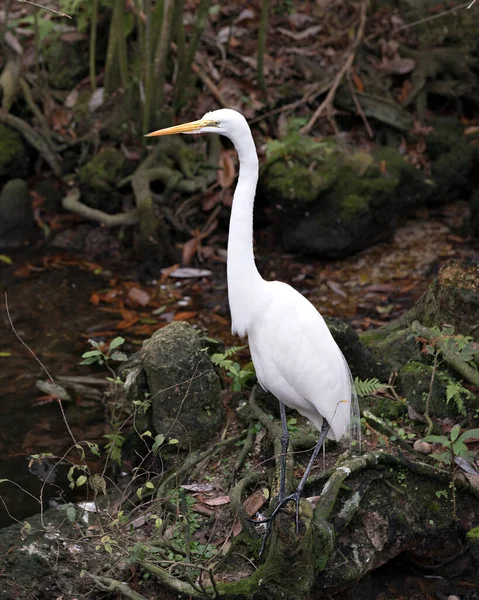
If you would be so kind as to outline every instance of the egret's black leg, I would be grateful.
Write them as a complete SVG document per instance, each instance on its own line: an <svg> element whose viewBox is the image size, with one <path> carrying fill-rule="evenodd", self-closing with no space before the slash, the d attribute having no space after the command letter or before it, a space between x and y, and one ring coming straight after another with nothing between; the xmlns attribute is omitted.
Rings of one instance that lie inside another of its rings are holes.
<svg viewBox="0 0 479 600"><path fill-rule="evenodd" d="M299 503L300 497L303 491L313 465L321 448L324 443L330 427L327 421L323 418L323 423L319 439L314 449L303 476L295 492L287 496L281 497L276 507L271 515L267 518L260 521L256 521L256 523L267 523L267 529L264 536L261 551L261 554L264 549L265 543L270 534L273 521L279 511L290 499L296 503L296 532L299 533Z"/></svg>
<svg viewBox="0 0 479 600"><path fill-rule="evenodd" d="M280 502L285 496L285 485L286 471L287 455L290 437L290 435L287 426L285 406L281 401L279 403L280 407L280 411L282 427L281 444L281 449L280 476L279 498Z"/></svg>

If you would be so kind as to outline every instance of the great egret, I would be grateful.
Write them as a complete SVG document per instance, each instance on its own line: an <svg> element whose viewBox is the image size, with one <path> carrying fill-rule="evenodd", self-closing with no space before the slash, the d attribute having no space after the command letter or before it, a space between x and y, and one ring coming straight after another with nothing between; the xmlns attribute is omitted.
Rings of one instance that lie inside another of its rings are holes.
<svg viewBox="0 0 479 600"><path fill-rule="evenodd" d="M238 181L234 195L229 230L227 264L228 293L232 322L232 332L248 338L251 354L257 377L263 389L272 393L279 401L282 426L282 454L278 503L271 516L263 521L271 523L280 508L291 499L296 503L296 529L299 521L299 499L313 464L326 437L338 441L347 433L358 414L357 401L348 364L320 314L308 300L292 287L282 282L264 280L259 273L255 263L253 247L253 209L258 173L258 159L251 131L245 119L239 112L229 109L220 109L206 114L199 120L151 132L148 137L182 134L214 133L224 135L230 139L238 152L240 165ZM295 492L286 496L285 483L286 454L289 442L285 405L296 410L310 420L321 433L303 476Z"/></svg>

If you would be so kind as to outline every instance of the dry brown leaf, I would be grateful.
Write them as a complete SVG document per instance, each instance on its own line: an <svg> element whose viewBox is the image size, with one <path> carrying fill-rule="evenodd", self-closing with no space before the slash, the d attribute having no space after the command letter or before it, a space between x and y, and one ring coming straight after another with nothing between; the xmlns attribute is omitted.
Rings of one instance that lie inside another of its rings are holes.
<svg viewBox="0 0 479 600"><path fill-rule="evenodd" d="M203 503L209 506L215 507L217 506L221 506L229 503L231 498L227 495L223 496L220 496L216 498L207 499L203 500Z"/></svg>
<svg viewBox="0 0 479 600"><path fill-rule="evenodd" d="M173 321L187 321L197 316L198 313L195 311L183 311L176 313L174 316Z"/></svg>
<svg viewBox="0 0 479 600"><path fill-rule="evenodd" d="M183 245L182 258L182 264L186 265L190 264L192 259L195 255L200 245L201 240L199 236L195 236L189 240Z"/></svg>
<svg viewBox="0 0 479 600"><path fill-rule="evenodd" d="M221 152L217 174L218 181L223 189L229 188L233 183L236 176L236 172L234 164L229 151L223 149Z"/></svg>
<svg viewBox="0 0 479 600"><path fill-rule="evenodd" d="M267 499L266 498L262 490L257 490L247 498L243 504L243 506L246 512L250 517L254 515L265 503Z"/></svg>

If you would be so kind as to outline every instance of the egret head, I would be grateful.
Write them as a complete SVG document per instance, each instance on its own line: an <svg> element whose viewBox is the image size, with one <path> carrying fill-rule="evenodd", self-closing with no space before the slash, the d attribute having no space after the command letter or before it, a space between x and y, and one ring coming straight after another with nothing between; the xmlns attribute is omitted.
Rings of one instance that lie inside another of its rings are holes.
<svg viewBox="0 0 479 600"><path fill-rule="evenodd" d="M249 131L247 123L242 114L232 109L219 109L205 114L201 119L191 122L159 130L150 133L145 137L151 137L162 136L181 133L186 134L215 133L224 135L230 138L245 128Z"/></svg>

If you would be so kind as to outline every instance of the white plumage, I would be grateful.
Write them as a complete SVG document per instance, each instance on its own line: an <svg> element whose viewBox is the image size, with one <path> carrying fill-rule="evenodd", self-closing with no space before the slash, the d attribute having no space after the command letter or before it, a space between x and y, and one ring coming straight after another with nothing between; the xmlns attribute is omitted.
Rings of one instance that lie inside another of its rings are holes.
<svg viewBox="0 0 479 600"><path fill-rule="evenodd" d="M255 264L253 248L253 209L258 173L258 159L250 128L242 115L234 110L220 109L206 114L198 121L154 132L150 136L178 133L216 133L224 135L232 141L239 155L240 168L238 181L234 196L229 230L227 267L228 291L233 333L248 337L252 357L258 379L264 389L273 393L280 402L307 417L321 432L324 418L330 428L327 433L328 437L339 441L347 432L351 425L351 414L356 419L358 411L351 374L345 359L318 311L305 297L285 283L265 281L258 272ZM295 496L284 497L284 489L280 490L280 501L297 500L311 466L311 462ZM286 429L283 442L286 449L288 435ZM283 428L287 428L282 408ZM317 448L312 459L317 455Z"/></svg>

